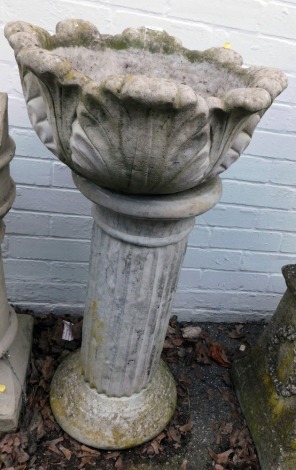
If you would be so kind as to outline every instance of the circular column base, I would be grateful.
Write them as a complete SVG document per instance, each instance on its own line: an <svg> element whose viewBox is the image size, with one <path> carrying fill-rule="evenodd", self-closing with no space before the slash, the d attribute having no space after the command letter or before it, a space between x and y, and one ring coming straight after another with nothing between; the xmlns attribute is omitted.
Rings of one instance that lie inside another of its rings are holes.
<svg viewBox="0 0 296 470"><path fill-rule="evenodd" d="M165 363L161 361L149 385L139 393L126 397L110 397L100 394L85 381L82 372L80 362L80 350L66 358L57 370L51 383L50 401L53 413L58 423L70 436L87 445L102 449L121 449L133 447L151 439L160 433L170 420L174 412L176 404L176 386L172 375Z"/></svg>

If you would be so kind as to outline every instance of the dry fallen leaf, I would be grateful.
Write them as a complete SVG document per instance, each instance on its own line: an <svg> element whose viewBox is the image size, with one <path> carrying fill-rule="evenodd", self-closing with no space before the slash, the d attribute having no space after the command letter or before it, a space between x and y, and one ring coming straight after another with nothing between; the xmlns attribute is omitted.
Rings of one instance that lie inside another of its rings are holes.
<svg viewBox="0 0 296 470"><path fill-rule="evenodd" d="M156 438L150 442L150 444L147 448L146 453L151 456L157 455L161 453L164 449L163 445L161 445L159 440Z"/></svg>
<svg viewBox="0 0 296 470"><path fill-rule="evenodd" d="M7 467L3 470L25 470L27 468L27 464L22 464L22 465L11 467Z"/></svg>
<svg viewBox="0 0 296 470"><path fill-rule="evenodd" d="M36 409L33 414L31 420L29 427L29 432L31 433L36 430L37 440L39 440L46 435L46 432L44 426L43 418L41 413Z"/></svg>
<svg viewBox="0 0 296 470"><path fill-rule="evenodd" d="M170 354L166 355L165 359L167 363L178 363L178 355L175 350L171 350L173 351L172 354Z"/></svg>
<svg viewBox="0 0 296 470"><path fill-rule="evenodd" d="M98 450L90 448L89 447L85 445L81 445L80 447L81 451L97 456L101 455L100 454L100 452ZM110 455L109 453L108 455ZM111 456L110 458L112 458Z"/></svg>
<svg viewBox="0 0 296 470"><path fill-rule="evenodd" d="M80 469L84 468L85 465L92 465L93 463L93 456L87 456L89 457L84 457L81 459L81 463L78 465L78 469L80 470Z"/></svg>
<svg viewBox="0 0 296 470"><path fill-rule="evenodd" d="M163 432L161 433L155 437L155 441L156 439L159 444L166 436L166 434Z"/></svg>
<svg viewBox="0 0 296 470"><path fill-rule="evenodd" d="M204 345L200 340L196 345L195 354L196 352L196 361L203 364L211 364L210 357L210 352L206 345Z"/></svg>
<svg viewBox="0 0 296 470"><path fill-rule="evenodd" d="M168 431L168 436L174 441L178 443L180 443L181 439L181 435L179 431L176 427L172 426L169 426Z"/></svg>
<svg viewBox="0 0 296 470"><path fill-rule="evenodd" d="M119 458L120 453L119 451L115 451L110 453L109 453L104 456L105 460L117 459L118 456Z"/></svg>
<svg viewBox="0 0 296 470"><path fill-rule="evenodd" d="M13 445L15 446L13 447L19 447L21 443L20 437L17 435L14 439Z"/></svg>
<svg viewBox="0 0 296 470"><path fill-rule="evenodd" d="M13 452L14 439L13 435L8 435L8 434L4 436L5 437L1 440L0 445L1 453L5 453L9 454Z"/></svg>
<svg viewBox="0 0 296 470"><path fill-rule="evenodd" d="M43 442L43 444L42 445L46 446L55 445L60 442L62 442L64 439L64 437L63 436L59 437L59 438L48 441Z"/></svg>
<svg viewBox="0 0 296 470"><path fill-rule="evenodd" d="M28 461L30 458L29 454L22 450L21 451L16 453L16 455L18 463L22 464L26 462L28 462Z"/></svg>
<svg viewBox="0 0 296 470"><path fill-rule="evenodd" d="M244 334L240 331L242 330L244 325L242 324L236 324L234 330L233 330L228 333L228 337L232 338L233 339L240 339L244 337Z"/></svg>
<svg viewBox="0 0 296 470"><path fill-rule="evenodd" d="M173 315L170 319L169 323L170 327L175 329L177 325L177 315Z"/></svg>
<svg viewBox="0 0 296 470"><path fill-rule="evenodd" d="M62 452L67 460L70 460L72 455L72 452L68 449L66 448L62 445L60 445L59 448Z"/></svg>
<svg viewBox="0 0 296 470"><path fill-rule="evenodd" d="M179 337L175 337L177 338L173 338L172 337L171 342L173 345L178 347L182 345L184 341L183 338Z"/></svg>
<svg viewBox="0 0 296 470"><path fill-rule="evenodd" d="M224 423L223 427L221 427L221 433L227 435L231 434L233 430L233 423Z"/></svg>
<svg viewBox="0 0 296 470"><path fill-rule="evenodd" d="M52 444L48 446L48 449L53 452L57 454L58 455L63 455L61 451L55 446L57 445Z"/></svg>
<svg viewBox="0 0 296 470"><path fill-rule="evenodd" d="M225 352L224 346L218 343L214 342L210 344L210 354L211 358L217 362L217 363L223 367L229 368L230 364Z"/></svg>
<svg viewBox="0 0 296 470"><path fill-rule="evenodd" d="M177 391L178 397L187 397L188 395L188 390L186 386L182 384L179 384L177 387Z"/></svg>
<svg viewBox="0 0 296 470"><path fill-rule="evenodd" d="M151 445L154 451L154 453L158 455L159 454L162 447L163 446L160 446L158 442L155 440L154 439L151 443Z"/></svg>
<svg viewBox="0 0 296 470"><path fill-rule="evenodd" d="M189 422L182 426L180 426L177 428L181 431L180 432L185 434L185 433L189 432L192 428L193 427L193 423L194 422L190 421Z"/></svg>
<svg viewBox="0 0 296 470"><path fill-rule="evenodd" d="M185 459L182 464L180 468L180 470L187 470L187 465L188 461Z"/></svg>
<svg viewBox="0 0 296 470"><path fill-rule="evenodd" d="M229 460L229 456L234 453L234 449L230 449L222 453L216 454L213 450L209 448L209 452L212 459L213 460L218 464L227 464Z"/></svg>
<svg viewBox="0 0 296 470"><path fill-rule="evenodd" d="M54 366L54 358L49 356L46 356L44 360L43 359L42 364L40 364L42 375L45 381L47 381L51 379L53 375L55 369Z"/></svg>
<svg viewBox="0 0 296 470"><path fill-rule="evenodd" d="M122 457L119 457L116 462L115 464L115 468L118 470L123 470L123 461Z"/></svg>

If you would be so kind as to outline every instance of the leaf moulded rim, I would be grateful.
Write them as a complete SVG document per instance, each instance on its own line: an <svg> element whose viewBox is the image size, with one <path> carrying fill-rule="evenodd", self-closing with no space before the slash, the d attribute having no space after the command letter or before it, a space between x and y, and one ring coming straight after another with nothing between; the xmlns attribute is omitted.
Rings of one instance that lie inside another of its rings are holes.
<svg viewBox="0 0 296 470"><path fill-rule="evenodd" d="M66 20L59 23L56 28L56 34L51 35L44 29L22 21L7 23L4 34L13 48L20 67L24 67L41 78L48 74L53 76L62 85L76 85L89 95L95 96L103 90L107 90L122 100L132 99L150 107L171 105L175 110L198 104L204 109L219 109L228 112L236 108L240 108L252 113L264 110L269 107L278 94L287 86L287 78L280 70L271 68L254 66L247 68L242 67L242 59L240 55L230 49L220 48L212 48L202 52L185 49L178 40L164 32L155 31L144 28L124 30L122 34L113 36L109 35L101 35L97 29L92 23L82 20ZM119 50L132 48L143 49L153 53L157 52L165 54L178 54L184 57L190 62L207 62L242 77L247 86L242 88L234 88L225 93L223 97L204 97L195 92L189 85L184 85L171 79L158 78L141 75L141 87L137 75L116 75L110 76L105 80L97 81L82 73L73 67L69 61L55 54L53 50L59 47L74 47L78 46L94 49L108 49ZM146 86L144 95L141 91L143 85L143 79Z"/></svg>

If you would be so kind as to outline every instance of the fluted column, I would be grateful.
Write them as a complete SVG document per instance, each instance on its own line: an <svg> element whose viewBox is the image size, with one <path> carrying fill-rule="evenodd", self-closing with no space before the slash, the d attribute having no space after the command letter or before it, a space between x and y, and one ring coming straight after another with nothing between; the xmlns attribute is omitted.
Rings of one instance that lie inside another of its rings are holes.
<svg viewBox="0 0 296 470"><path fill-rule="evenodd" d="M185 252L188 234L194 224L194 217L183 220L171 221L153 220L122 215L94 204L94 221L90 275L85 313L84 332L84 341L81 353L82 366L86 380L95 386L99 393L105 393L109 396L129 396L142 390L147 384L158 363L167 327L174 293L176 289L181 263Z"/></svg>
<svg viewBox="0 0 296 470"><path fill-rule="evenodd" d="M159 196L135 196L123 195L100 188L83 178L73 175L75 183L80 191L93 202L93 214L94 220L88 288L84 316L83 335L81 351L62 363L53 380L51 390L51 405L56 419L69 434L90 445L101 448L124 448L139 444L151 438L163 429L173 414L176 400L176 388L172 375L160 358L183 258L186 248L188 236L195 223L195 216L208 210L218 201L221 191L220 179L216 178L196 188L175 195Z"/></svg>
<svg viewBox="0 0 296 470"><path fill-rule="evenodd" d="M14 156L15 146L13 141L8 134L7 99L7 94L0 93L0 383L1 387L0 400L0 431L9 431L13 430L17 427L19 415L22 404L22 399L26 373L29 359L32 333L32 320L29 316L23 315L17 315L12 307L8 304L5 283L1 250L1 244L3 240L5 231L5 226L2 219L12 206L15 196L15 185L10 176L9 169L9 163Z"/></svg>

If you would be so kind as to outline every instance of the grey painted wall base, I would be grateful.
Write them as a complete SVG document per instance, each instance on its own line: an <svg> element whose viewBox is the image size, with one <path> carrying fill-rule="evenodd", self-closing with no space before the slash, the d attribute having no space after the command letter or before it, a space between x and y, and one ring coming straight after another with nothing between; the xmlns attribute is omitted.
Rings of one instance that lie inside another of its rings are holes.
<svg viewBox="0 0 296 470"><path fill-rule="evenodd" d="M7 432L17 430L20 412L22 407L25 388L25 383L31 349L33 325L33 318L27 315L18 315L18 330L14 341L9 349L7 354L0 361L0 384L5 386L5 390L0 395L0 432Z"/></svg>
<svg viewBox="0 0 296 470"><path fill-rule="evenodd" d="M256 445L262 470L295 470L296 466L296 265L291 265L283 268L283 273L288 287L272 319L264 331L258 343L247 356L235 364L233 368L233 378L239 400Z"/></svg>

